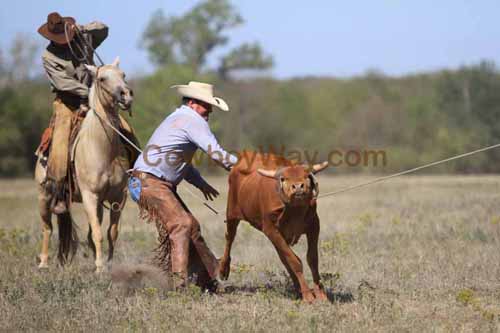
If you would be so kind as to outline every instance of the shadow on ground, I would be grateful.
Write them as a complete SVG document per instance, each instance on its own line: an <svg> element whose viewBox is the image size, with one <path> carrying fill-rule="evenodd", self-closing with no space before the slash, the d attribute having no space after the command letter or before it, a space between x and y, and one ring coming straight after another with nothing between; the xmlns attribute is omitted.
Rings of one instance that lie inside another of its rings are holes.
<svg viewBox="0 0 500 333"><path fill-rule="evenodd" d="M245 285L241 286L231 285L225 285L220 288L217 293L222 295L227 294L246 294L269 293L273 293L278 296L294 300L300 299L300 294L291 286L285 286L281 283L274 284L272 283L268 283L264 285ZM328 299L330 303L351 303L354 301L354 297L352 293L348 291L335 291L331 288L325 288Z"/></svg>

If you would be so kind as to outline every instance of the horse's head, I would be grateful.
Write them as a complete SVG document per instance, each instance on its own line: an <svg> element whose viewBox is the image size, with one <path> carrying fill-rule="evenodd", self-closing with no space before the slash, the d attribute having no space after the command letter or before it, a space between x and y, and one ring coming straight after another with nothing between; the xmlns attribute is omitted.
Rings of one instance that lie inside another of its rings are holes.
<svg viewBox="0 0 500 333"><path fill-rule="evenodd" d="M99 67L89 65L85 65L93 77L95 90L99 99L103 105L110 106L118 106L123 110L129 110L133 101L133 92L125 80L125 74L119 67L119 58L117 57L112 64Z"/></svg>

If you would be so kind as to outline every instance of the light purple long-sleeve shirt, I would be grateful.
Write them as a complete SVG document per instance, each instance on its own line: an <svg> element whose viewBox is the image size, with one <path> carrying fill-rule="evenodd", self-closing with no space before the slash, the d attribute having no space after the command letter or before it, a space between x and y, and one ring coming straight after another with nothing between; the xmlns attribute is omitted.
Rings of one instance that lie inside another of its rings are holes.
<svg viewBox="0 0 500 333"><path fill-rule="evenodd" d="M227 152L219 145L206 120L195 111L186 105L182 105L167 117L157 128L148 142L143 152L138 158L134 165L134 169L141 171L150 173L158 177L162 178L175 185L180 183L184 179L198 188L205 183L198 171L191 163L194 154L198 148L205 152L211 158L222 166L227 169L237 163L237 157Z"/></svg>

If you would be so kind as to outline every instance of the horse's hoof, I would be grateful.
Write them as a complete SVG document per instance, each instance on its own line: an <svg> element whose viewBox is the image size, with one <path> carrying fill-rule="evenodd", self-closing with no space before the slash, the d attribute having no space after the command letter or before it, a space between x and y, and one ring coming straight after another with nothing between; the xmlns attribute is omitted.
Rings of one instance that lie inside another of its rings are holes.
<svg viewBox="0 0 500 333"><path fill-rule="evenodd" d="M95 273L98 274L104 273L106 270L107 269L103 266L99 266L101 267L96 267Z"/></svg>

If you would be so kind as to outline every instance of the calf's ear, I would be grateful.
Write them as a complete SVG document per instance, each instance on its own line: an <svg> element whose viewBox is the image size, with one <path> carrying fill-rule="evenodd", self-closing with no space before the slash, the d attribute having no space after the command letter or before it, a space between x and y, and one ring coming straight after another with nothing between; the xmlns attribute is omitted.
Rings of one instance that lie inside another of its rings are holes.
<svg viewBox="0 0 500 333"><path fill-rule="evenodd" d="M258 169L257 172L261 175L266 177L275 178L277 170L272 170Z"/></svg>

